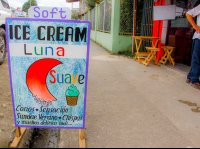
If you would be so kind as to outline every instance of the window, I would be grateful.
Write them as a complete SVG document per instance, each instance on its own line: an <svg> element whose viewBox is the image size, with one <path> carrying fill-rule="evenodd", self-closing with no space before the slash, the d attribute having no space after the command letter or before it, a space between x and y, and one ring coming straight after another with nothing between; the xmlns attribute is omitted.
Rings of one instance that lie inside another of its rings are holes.
<svg viewBox="0 0 200 149"><path fill-rule="evenodd" d="M10 9L10 7L7 1L8 0L1 0L2 4L4 8Z"/></svg>

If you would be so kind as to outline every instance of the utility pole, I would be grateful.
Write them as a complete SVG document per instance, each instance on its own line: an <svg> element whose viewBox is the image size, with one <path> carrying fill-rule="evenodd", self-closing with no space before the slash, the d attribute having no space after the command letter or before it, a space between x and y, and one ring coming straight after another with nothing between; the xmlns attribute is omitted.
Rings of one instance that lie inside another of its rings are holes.
<svg viewBox="0 0 200 149"><path fill-rule="evenodd" d="M31 6L31 0L30 1L30 8Z"/></svg>

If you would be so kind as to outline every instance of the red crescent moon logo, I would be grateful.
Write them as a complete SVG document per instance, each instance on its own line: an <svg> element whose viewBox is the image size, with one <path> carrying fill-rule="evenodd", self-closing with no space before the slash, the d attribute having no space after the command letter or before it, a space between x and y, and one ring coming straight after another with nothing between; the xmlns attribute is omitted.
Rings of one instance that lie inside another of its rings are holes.
<svg viewBox="0 0 200 149"><path fill-rule="evenodd" d="M46 80L48 74L51 69L56 66L60 64L62 64L63 63L59 61L54 59L42 59L33 63L29 68L27 72L26 79L27 85L30 91L37 102L39 102L39 104L46 105L47 103L47 106L53 102L51 101L55 101L57 100L49 91L47 87Z"/></svg>

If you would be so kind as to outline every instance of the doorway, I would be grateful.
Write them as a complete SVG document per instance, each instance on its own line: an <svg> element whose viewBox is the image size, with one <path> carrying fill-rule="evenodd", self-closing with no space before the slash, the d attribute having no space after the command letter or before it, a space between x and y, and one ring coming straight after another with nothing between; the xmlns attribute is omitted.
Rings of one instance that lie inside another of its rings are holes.
<svg viewBox="0 0 200 149"><path fill-rule="evenodd" d="M176 63L183 64L189 66L191 65L191 55L192 39L194 32L194 30L190 23L188 22L185 14L189 9L189 0L172 0L172 4L175 5L176 5L176 19L169 22L168 37L167 44L175 47L175 52L174 50L173 56L175 60ZM199 3L197 0L193 0L192 7L196 7Z"/></svg>

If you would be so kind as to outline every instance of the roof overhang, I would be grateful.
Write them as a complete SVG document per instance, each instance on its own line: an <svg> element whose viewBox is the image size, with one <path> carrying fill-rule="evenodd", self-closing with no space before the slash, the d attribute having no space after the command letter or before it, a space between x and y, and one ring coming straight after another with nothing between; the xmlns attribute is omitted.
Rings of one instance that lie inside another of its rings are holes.
<svg viewBox="0 0 200 149"><path fill-rule="evenodd" d="M67 3L78 2L81 0L66 0Z"/></svg>

